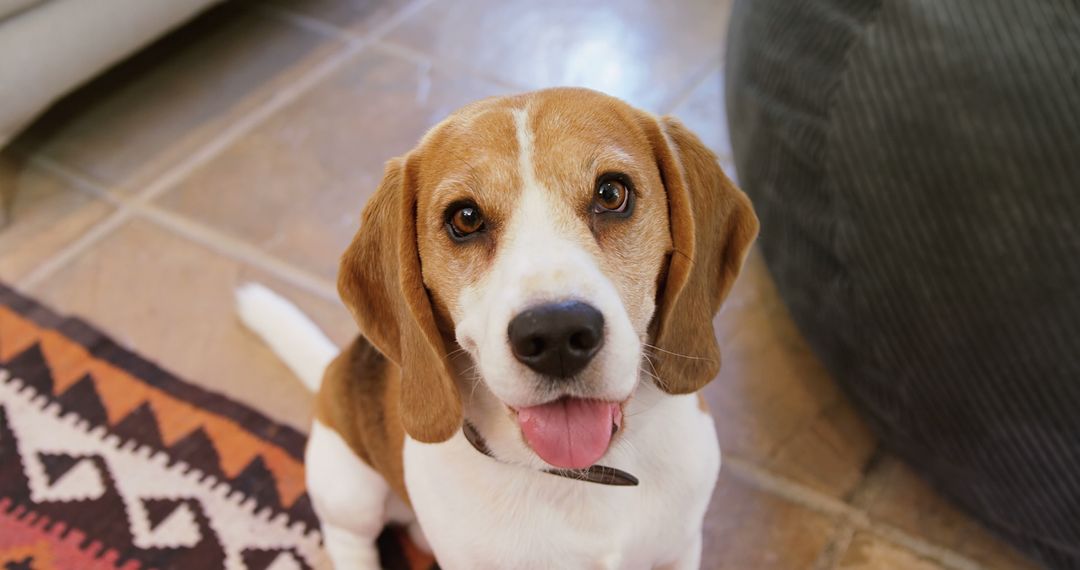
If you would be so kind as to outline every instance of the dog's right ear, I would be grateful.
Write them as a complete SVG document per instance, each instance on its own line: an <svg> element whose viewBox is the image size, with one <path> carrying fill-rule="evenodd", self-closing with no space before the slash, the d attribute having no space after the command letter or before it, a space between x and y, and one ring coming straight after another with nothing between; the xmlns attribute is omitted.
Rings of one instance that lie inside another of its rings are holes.
<svg viewBox="0 0 1080 570"><path fill-rule="evenodd" d="M447 350L436 325L429 296L423 282L417 244L416 221L416 192L406 158L388 161L382 182L364 210L360 228L342 258L338 280L339 293L365 336L380 352L399 366L402 374L401 415L406 432L414 439L428 444L448 440L462 425L462 405L447 357Z"/></svg>
<svg viewBox="0 0 1080 570"><path fill-rule="evenodd" d="M661 387L669 393L682 394L698 391L716 376L720 367L720 354L712 324L713 319L740 271L759 226L749 198L731 182L723 172L716 157L697 136L675 119L645 116L642 123L651 141L667 195L673 245L664 287L660 292L654 324L655 352L652 357L655 375L663 380Z"/></svg>

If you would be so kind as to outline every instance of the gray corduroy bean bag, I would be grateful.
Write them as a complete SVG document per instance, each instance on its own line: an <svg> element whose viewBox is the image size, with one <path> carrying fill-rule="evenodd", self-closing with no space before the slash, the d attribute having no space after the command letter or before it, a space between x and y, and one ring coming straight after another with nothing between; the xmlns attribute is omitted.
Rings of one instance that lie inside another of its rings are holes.
<svg viewBox="0 0 1080 570"><path fill-rule="evenodd" d="M762 223L760 247L782 295L809 342L867 416L882 439L933 484L1035 559L1054 568L1080 568L1080 0L741 0L733 13L727 57L727 101L738 179L754 201Z"/></svg>

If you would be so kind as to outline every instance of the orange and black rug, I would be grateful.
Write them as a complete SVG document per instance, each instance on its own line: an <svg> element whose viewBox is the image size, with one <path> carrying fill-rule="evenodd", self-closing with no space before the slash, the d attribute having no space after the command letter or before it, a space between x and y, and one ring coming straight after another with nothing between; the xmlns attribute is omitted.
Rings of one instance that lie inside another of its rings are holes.
<svg viewBox="0 0 1080 570"><path fill-rule="evenodd" d="M319 527L304 487L304 435L244 405L181 380L151 362L124 349L81 320L61 317L0 283L0 570L88 569L190 569L285 570L329 567L322 552ZM405 541L404 533L387 530L379 542L385 568L428 568L433 562Z"/></svg>

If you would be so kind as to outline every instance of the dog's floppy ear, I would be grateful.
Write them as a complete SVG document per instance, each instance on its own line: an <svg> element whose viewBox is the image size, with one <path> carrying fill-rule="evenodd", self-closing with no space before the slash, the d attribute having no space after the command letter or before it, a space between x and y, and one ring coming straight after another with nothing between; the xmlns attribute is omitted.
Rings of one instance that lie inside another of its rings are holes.
<svg viewBox="0 0 1080 570"><path fill-rule="evenodd" d="M338 281L339 294L351 311L363 334L376 348L400 367L402 384L400 402L402 419L406 432L420 442L435 443L447 440L461 427L462 405L447 357L447 351L435 321L430 300L423 282L417 245L416 220L416 189L412 183L407 158L392 160L387 164L383 180L365 208L359 230L342 258Z"/></svg>
<svg viewBox="0 0 1080 570"><path fill-rule="evenodd" d="M748 198L723 173L714 154L691 131L670 116L657 119L648 116L645 127L652 144L667 196L673 247L662 288L658 293L658 306L652 325L654 347L651 357L661 388L674 395L696 392L715 377L720 367L720 353L715 337L712 320L735 280L758 230L758 221Z"/></svg>

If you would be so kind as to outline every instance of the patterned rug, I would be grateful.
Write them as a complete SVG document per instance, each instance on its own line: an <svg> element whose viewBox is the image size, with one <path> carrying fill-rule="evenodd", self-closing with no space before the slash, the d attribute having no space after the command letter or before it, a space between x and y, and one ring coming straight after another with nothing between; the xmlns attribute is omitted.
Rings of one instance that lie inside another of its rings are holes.
<svg viewBox="0 0 1080 570"><path fill-rule="evenodd" d="M304 487L303 434L237 402L187 383L123 348L81 320L60 317L35 302L0 284L0 570L89 569L201 569L274 570L327 568L316 518ZM388 529L378 541L385 568L432 568L433 561L410 544L402 531Z"/></svg>

